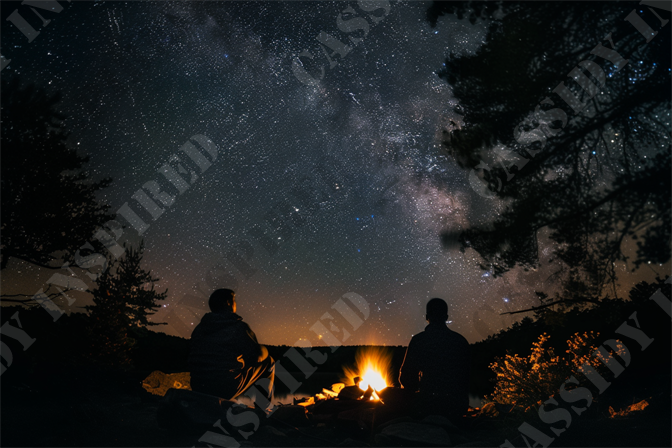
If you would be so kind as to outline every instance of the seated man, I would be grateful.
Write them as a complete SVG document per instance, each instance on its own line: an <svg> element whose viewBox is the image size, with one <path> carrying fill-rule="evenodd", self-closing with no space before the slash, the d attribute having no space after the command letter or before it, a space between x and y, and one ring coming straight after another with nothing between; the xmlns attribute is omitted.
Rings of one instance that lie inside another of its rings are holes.
<svg viewBox="0 0 672 448"><path fill-rule="evenodd" d="M448 315L446 301L435 297L426 304L426 319L429 323L424 331L411 338L400 372L400 382L403 388L420 392L419 396L422 407L438 409L450 417L459 417L465 414L468 408L469 369L470 365L469 345L466 339L446 326Z"/></svg>
<svg viewBox="0 0 672 448"><path fill-rule="evenodd" d="M191 374L191 384L192 390L228 399L233 399L241 394L260 378L268 378L267 384L263 384L261 389L266 389L268 393L267 400L271 400L273 391L274 371L274 360L270 357L267 348L259 344L254 333L236 312L235 292L229 289L218 289L209 297L209 306L212 312L205 314L191 336L189 357L188 361Z"/></svg>

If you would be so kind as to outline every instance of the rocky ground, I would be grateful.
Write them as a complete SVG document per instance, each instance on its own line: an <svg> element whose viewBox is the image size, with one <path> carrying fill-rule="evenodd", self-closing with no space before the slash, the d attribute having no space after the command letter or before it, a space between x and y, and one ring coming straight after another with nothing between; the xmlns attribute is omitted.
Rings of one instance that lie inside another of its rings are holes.
<svg viewBox="0 0 672 448"><path fill-rule="evenodd" d="M222 430L216 427L187 425L184 420L172 423L164 417L161 423L157 417L165 399L148 393L142 387L142 380L146 374L129 374L108 381L81 371L49 375L46 371L40 387L15 381L2 383L2 446L236 446L337 446L501 446L507 438L514 446L527 446L516 428L530 416L517 415L490 409L458 422L451 422L439 415L414 416L410 415L391 417L380 404L338 409L307 410L299 406L284 406L270 418L261 418L257 428L252 422L238 427L247 438L235 433L237 440L225 439ZM622 418L609 418L605 403L594 403L588 412L575 418L563 434L552 441L552 446L670 446L670 392L664 392L650 398L651 406ZM550 436L554 436L547 427L541 426Z"/></svg>

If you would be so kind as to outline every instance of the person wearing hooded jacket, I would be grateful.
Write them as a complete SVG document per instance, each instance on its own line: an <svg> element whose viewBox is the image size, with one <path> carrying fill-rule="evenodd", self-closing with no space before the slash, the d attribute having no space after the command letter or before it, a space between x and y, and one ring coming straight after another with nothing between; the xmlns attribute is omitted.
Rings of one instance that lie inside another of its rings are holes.
<svg viewBox="0 0 672 448"><path fill-rule="evenodd" d="M192 333L188 361L191 374L191 386L193 391L204 393L226 399L233 399L242 394L259 379L267 379L262 388L267 391L269 402L272 398L274 377L274 361L265 346L259 344L255 334L236 312L235 292L229 289L220 289L213 292L209 299L210 313L206 313Z"/></svg>

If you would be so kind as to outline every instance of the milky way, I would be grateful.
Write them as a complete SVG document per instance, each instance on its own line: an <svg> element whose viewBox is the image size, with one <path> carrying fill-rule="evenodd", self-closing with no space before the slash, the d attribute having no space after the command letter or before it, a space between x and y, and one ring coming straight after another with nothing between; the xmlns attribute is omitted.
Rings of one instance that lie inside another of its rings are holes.
<svg viewBox="0 0 672 448"><path fill-rule="evenodd" d="M470 188L465 171L441 153L440 135L450 120L459 121L450 86L437 76L448 52L473 52L482 44L486 24L473 25L447 15L432 29L425 20L426 2L391 2L388 10L363 11L356 2L203 2L73 2L57 15L32 44L14 30L3 30L3 53L14 59L2 76L16 73L51 92L63 92L61 104L72 144L91 157L89 167L94 177L112 176L114 182L100 197L116 210L145 182L156 178L156 170L194 134L207 135L219 148L218 160L144 233L146 266L160 279L157 287L169 289L169 299L153 320L161 323L172 310L187 327L197 324L213 286L236 286L240 313L265 344L319 343L310 328L346 292L356 292L370 304L371 315L346 343L402 345L424 328L424 303L434 295L448 300L452 327L474 342L514 321L498 313L529 306L543 276L515 271L497 280L477 268L476 253L442 249L438 233L485 222L501 209L500 203L479 197ZM297 221L272 255L249 230L266 226L265 215L275 207L293 207ZM326 196L305 208L292 190L304 175L321 172ZM316 38L323 31L351 47L331 68ZM325 67L323 78L313 86L298 81L291 60L306 50L314 58L300 57L301 67L316 78ZM238 270L226 253L249 243L248 270ZM344 21L361 17L369 28L346 34L338 28L339 13ZM137 244L139 237L128 230L122 238ZM175 327L162 327L167 333L185 336Z"/></svg>

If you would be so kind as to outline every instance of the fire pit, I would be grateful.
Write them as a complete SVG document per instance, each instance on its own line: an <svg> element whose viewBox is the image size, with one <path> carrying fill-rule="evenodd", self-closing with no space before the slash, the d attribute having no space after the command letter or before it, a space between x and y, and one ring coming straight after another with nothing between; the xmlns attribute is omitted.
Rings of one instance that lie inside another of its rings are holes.
<svg viewBox="0 0 672 448"><path fill-rule="evenodd" d="M323 388L321 392L301 400L295 400L295 404L304 406L311 421L316 423L335 424L341 429L352 435L366 436L376 425L395 417L403 410L394 404L390 406L385 397L391 395L402 390L392 387L392 351L377 347L365 347L359 349L355 356L355 364L351 366L344 366L341 382L332 384L330 388Z"/></svg>
<svg viewBox="0 0 672 448"><path fill-rule="evenodd" d="M365 401L382 402L380 392L388 387L391 383L389 374L392 358L391 352L376 347L374 348L364 348L357 351L356 358L356 363L354 367L344 366L343 371L342 382L333 384L330 389L323 388L322 392L308 398L295 403L306 407L314 405L320 401L334 399L341 401Z"/></svg>

